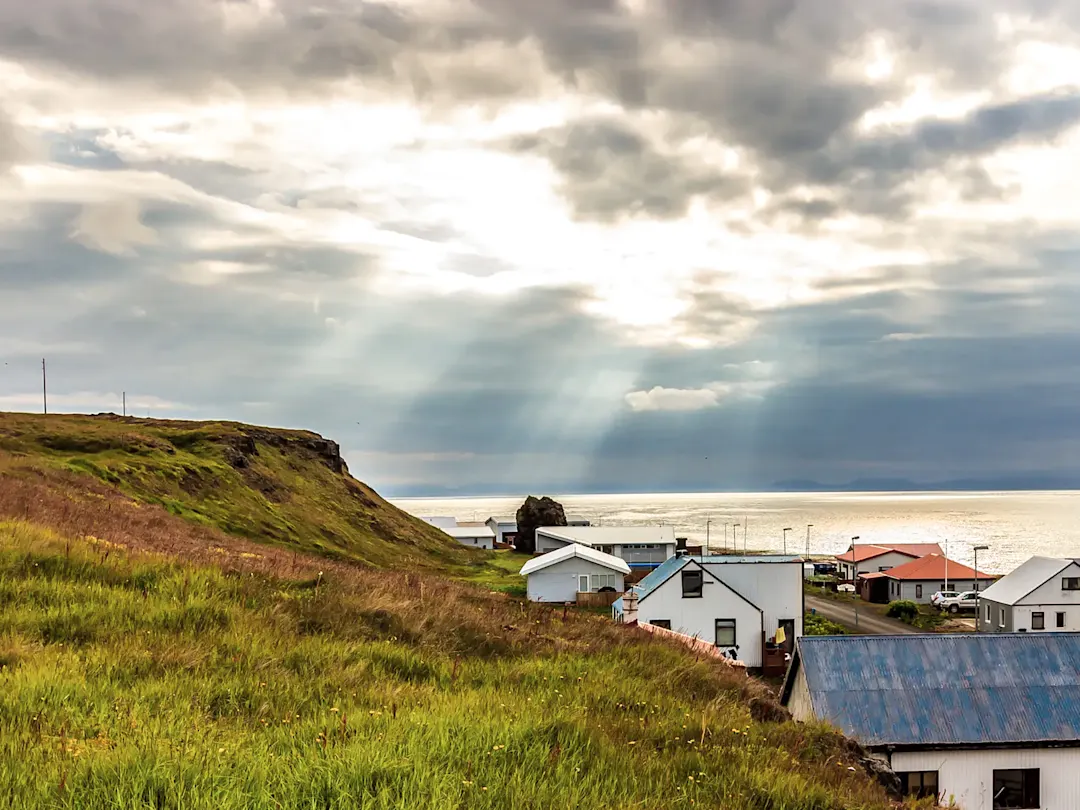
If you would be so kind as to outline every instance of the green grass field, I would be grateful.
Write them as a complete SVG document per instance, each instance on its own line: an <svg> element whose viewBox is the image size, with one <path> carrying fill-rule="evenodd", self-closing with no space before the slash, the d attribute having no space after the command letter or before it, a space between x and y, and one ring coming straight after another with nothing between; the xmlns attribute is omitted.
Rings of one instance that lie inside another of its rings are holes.
<svg viewBox="0 0 1080 810"><path fill-rule="evenodd" d="M852 765L844 739L825 728L756 720L751 715L776 712L762 686L647 635L592 616L547 610L465 585L339 566L328 574L285 578L238 570L229 572L126 551L100 539L69 539L20 522L0 525L0 806L24 808L206 808L525 808L702 807L810 810L889 807L881 790Z"/></svg>

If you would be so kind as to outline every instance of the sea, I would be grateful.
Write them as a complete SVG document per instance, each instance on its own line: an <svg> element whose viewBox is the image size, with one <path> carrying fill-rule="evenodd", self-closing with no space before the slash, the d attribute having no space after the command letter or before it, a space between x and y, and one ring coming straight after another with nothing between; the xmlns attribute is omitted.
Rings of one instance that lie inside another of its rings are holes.
<svg viewBox="0 0 1080 810"><path fill-rule="evenodd" d="M568 514L585 517L595 525L673 525L677 536L718 548L820 555L843 552L857 536L857 543L893 542L913 543L938 542L952 559L972 566L975 546L989 546L978 553L979 568L990 573L1005 574L1032 555L1080 558L1080 491L1045 491L1037 492L915 492L575 495L555 496ZM415 516L454 516L460 522L514 515L523 497L406 498L392 502Z"/></svg>

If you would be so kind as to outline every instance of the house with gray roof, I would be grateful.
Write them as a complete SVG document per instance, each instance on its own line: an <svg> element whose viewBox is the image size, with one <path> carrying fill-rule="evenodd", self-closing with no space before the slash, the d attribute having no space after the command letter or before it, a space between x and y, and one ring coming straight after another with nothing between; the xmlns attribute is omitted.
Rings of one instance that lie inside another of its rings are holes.
<svg viewBox="0 0 1080 810"><path fill-rule="evenodd" d="M981 594L978 617L979 631L989 633L1037 632L1059 632L1080 631L1080 564L1074 559L1034 556L1007 575L998 580Z"/></svg>
<svg viewBox="0 0 1080 810"><path fill-rule="evenodd" d="M825 721L888 760L909 795L937 796L941 804L965 810L1073 810L1080 807L1080 633L1039 633L805 637L799 638L780 699L797 721Z"/></svg>
<svg viewBox="0 0 1080 810"><path fill-rule="evenodd" d="M651 624L704 640L732 653L749 668L764 668L767 664L767 650L782 628L783 637L778 646L780 673L784 664L784 653L793 649L794 639L802 634L804 610L802 557L767 555L739 556L681 556L671 557L631 588L636 597L636 604L630 609L624 597L613 604L613 619L625 623Z"/></svg>

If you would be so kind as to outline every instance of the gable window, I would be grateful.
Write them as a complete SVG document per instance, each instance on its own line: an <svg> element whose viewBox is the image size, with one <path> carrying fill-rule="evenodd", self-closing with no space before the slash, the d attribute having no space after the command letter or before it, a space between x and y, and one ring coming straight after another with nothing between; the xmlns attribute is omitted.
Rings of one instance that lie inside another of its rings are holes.
<svg viewBox="0 0 1080 810"><path fill-rule="evenodd" d="M648 623L652 625L664 629L671 630L671 624L670 620L660 619L654 619Z"/></svg>
<svg viewBox="0 0 1080 810"><path fill-rule="evenodd" d="M1080 577L1064 577L1062 580L1062 590L1080 590Z"/></svg>
<svg viewBox="0 0 1080 810"><path fill-rule="evenodd" d="M683 598L701 598L703 594L703 582L704 572L699 569L695 570L685 570L681 572L682 588L682 594Z"/></svg>
<svg viewBox="0 0 1080 810"><path fill-rule="evenodd" d="M1065 619L1066 615L1065 612L1056 612L1056 628L1065 628Z"/></svg>
<svg viewBox="0 0 1080 810"><path fill-rule="evenodd" d="M991 607L988 603L985 607L985 621L990 624L991 621Z"/></svg>
<svg viewBox="0 0 1080 810"><path fill-rule="evenodd" d="M999 627L1004 629L1005 625L1005 611L1002 607L999 612Z"/></svg>
<svg viewBox="0 0 1080 810"><path fill-rule="evenodd" d="M1040 807L1039 769L1017 769L1013 770L993 770L993 810L1029 810Z"/></svg>
<svg viewBox="0 0 1080 810"><path fill-rule="evenodd" d="M717 619L715 623L715 643L717 647L724 648L728 648L736 646L736 619Z"/></svg>
<svg viewBox="0 0 1080 810"><path fill-rule="evenodd" d="M936 798L938 794L938 771L917 771L913 772L897 772L901 783L901 791L904 796L912 796L918 798Z"/></svg>
<svg viewBox="0 0 1080 810"><path fill-rule="evenodd" d="M922 584L916 584L915 589L915 594L917 599L921 599L923 596L923 588Z"/></svg>
<svg viewBox="0 0 1080 810"><path fill-rule="evenodd" d="M1040 630L1045 629L1045 617L1043 612L1033 612L1032 617L1031 626L1033 630Z"/></svg>

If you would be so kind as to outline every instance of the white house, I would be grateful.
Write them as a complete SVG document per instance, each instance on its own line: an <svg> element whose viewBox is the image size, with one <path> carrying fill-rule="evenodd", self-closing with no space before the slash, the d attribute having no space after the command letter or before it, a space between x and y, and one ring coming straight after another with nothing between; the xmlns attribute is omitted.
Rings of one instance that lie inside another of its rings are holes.
<svg viewBox="0 0 1080 810"><path fill-rule="evenodd" d="M441 529L463 545L475 548L481 548L490 550L494 548L495 534L488 526L480 525L448 527Z"/></svg>
<svg viewBox="0 0 1080 810"><path fill-rule="evenodd" d="M621 558L633 568L652 568L675 556L676 543L674 528L670 526L584 527L544 527L536 529L536 552L541 554L574 544L590 547Z"/></svg>
<svg viewBox="0 0 1080 810"><path fill-rule="evenodd" d="M1043 632L1080 631L1080 563L1076 560L1034 556L982 592L980 601L979 630L983 632Z"/></svg>
<svg viewBox="0 0 1080 810"><path fill-rule="evenodd" d="M519 572L527 578L527 596L531 601L564 603L576 601L578 592L598 592L603 589L610 588L619 593L624 591L624 576L630 573L630 567L619 558L579 544L573 544L529 560Z"/></svg>
<svg viewBox="0 0 1080 810"><path fill-rule="evenodd" d="M514 544L517 534L517 527L516 518L510 517L497 517L493 516L488 518L485 524L494 532L496 541L500 543Z"/></svg>
<svg viewBox="0 0 1080 810"><path fill-rule="evenodd" d="M738 658L751 668L763 667L765 641L774 639L779 628L784 628L784 646L793 650L794 639L803 633L803 559L794 556L762 555L758 556L740 556L672 557L631 588L637 598L636 619L639 624L649 623L709 641L724 649L738 648ZM615 621L626 621L623 599L612 604Z"/></svg>
<svg viewBox="0 0 1080 810"><path fill-rule="evenodd" d="M852 544L845 553L835 556L841 579L854 581L859 574L887 571L891 568L932 553L944 554L939 544L886 544Z"/></svg>
<svg viewBox="0 0 1080 810"><path fill-rule="evenodd" d="M1080 634L954 634L806 637L800 638L780 697L797 721L825 720L889 762L908 794L938 797L939 803L965 810L996 810L1000 808L1028 808L1044 810L1076 810L1080 805L1080 687Z"/></svg>
<svg viewBox="0 0 1080 810"><path fill-rule="evenodd" d="M938 554L932 553L918 559L899 565L884 572L882 576L887 582L888 601L909 600L921 604L929 604L934 593L938 591L950 590L960 592L984 589L995 579L992 575L978 571Z"/></svg>

